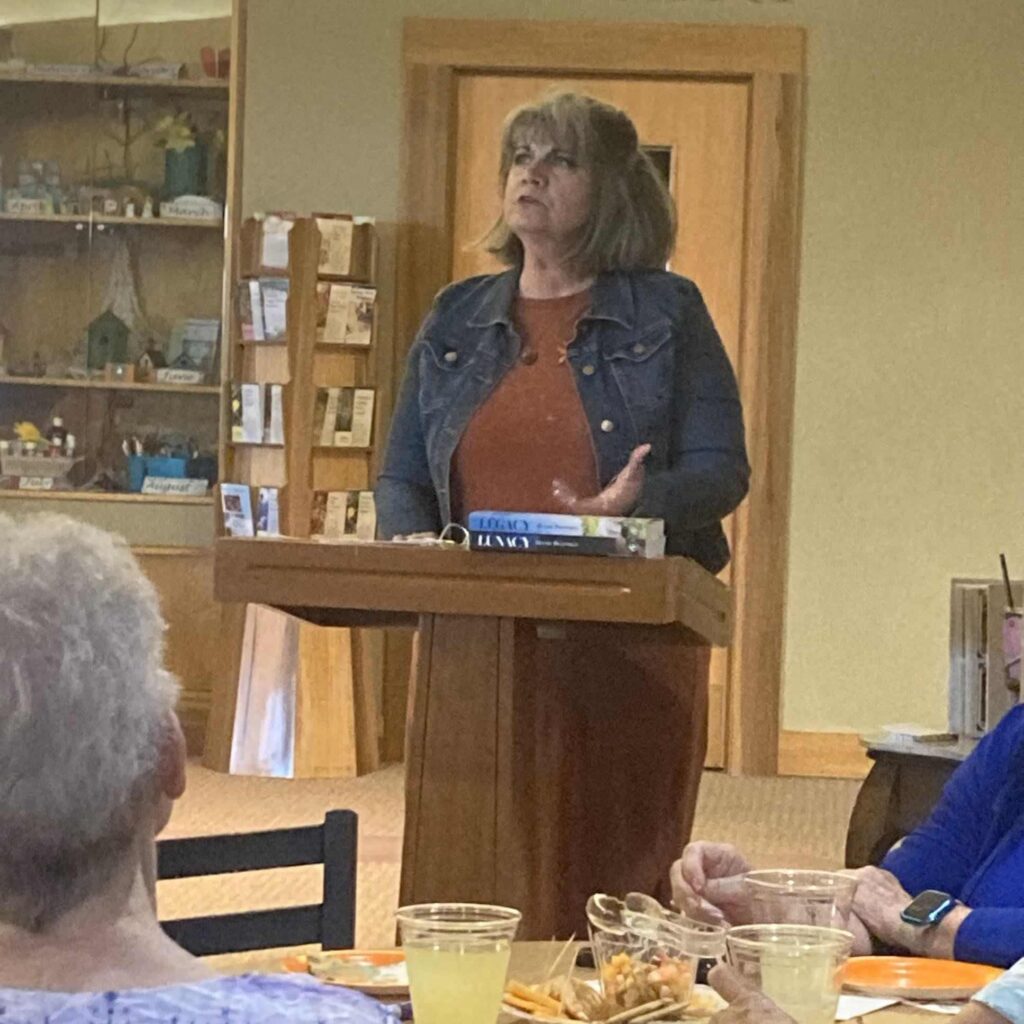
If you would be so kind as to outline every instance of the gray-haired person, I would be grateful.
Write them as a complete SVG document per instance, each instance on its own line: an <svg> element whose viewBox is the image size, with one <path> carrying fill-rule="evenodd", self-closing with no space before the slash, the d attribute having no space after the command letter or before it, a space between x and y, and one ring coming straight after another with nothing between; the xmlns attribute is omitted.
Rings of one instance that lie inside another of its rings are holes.
<svg viewBox="0 0 1024 1024"><path fill-rule="evenodd" d="M173 943L160 929L155 908L155 843L185 785L185 744L174 710L178 685L162 666L164 626L155 592L122 540L64 517L44 515L19 521L0 515L0 1019L18 1024L106 1021L248 1022L282 1020L380 1024L388 1019L383 1007L357 994L320 985L308 977L221 977Z"/></svg>

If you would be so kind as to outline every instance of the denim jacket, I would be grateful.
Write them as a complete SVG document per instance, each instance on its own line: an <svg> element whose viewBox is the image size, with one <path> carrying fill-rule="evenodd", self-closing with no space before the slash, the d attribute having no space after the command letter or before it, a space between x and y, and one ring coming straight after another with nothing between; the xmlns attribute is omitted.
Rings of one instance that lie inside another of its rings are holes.
<svg viewBox="0 0 1024 1024"><path fill-rule="evenodd" d="M728 564L729 550L720 522L746 495L749 479L742 416L735 375L698 289L690 280L667 272L652 270L601 274L593 284L590 310L582 317L567 356L591 431L602 488L622 469L636 445L651 443L644 486L634 515L665 519L668 552L690 556L715 573ZM511 319L519 272L515 271L476 277L451 285L438 295L412 346L376 491L377 512L382 536L440 530L451 518L451 459L470 420L518 358L522 346Z"/></svg>

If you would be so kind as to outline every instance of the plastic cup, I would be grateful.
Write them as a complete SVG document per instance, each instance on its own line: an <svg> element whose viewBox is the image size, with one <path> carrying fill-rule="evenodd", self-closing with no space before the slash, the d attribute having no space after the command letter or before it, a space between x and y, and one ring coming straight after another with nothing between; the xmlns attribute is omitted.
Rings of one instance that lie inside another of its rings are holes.
<svg viewBox="0 0 1024 1024"><path fill-rule="evenodd" d="M418 1024L492 1024L499 1014L511 953L511 944L521 918L520 911L505 907L468 903L435 903L401 907L396 915L406 959L414 1017Z"/></svg>
<svg viewBox="0 0 1024 1024"><path fill-rule="evenodd" d="M830 1024L834 1021L841 987L841 971L850 953L854 936L842 930L801 925L773 924L758 924L731 928L726 937L729 961L734 967L799 1024Z"/></svg>
<svg viewBox="0 0 1024 1024"><path fill-rule="evenodd" d="M749 898L751 923L803 924L829 928L845 929L848 924L858 879L842 873L810 870L779 869L752 871L745 875L743 883Z"/></svg>
<svg viewBox="0 0 1024 1024"><path fill-rule="evenodd" d="M725 954L725 929L687 919L661 908L658 915L628 910L624 905L620 922L605 928L591 920L590 937L603 995L622 1006L627 1007L666 997L681 1005L690 1002L699 962L702 958L719 959Z"/></svg>

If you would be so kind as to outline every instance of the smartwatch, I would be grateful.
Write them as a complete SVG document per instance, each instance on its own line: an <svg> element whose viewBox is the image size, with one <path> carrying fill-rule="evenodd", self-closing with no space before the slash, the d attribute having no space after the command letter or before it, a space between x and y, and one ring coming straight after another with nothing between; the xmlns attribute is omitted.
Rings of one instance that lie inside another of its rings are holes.
<svg viewBox="0 0 1024 1024"><path fill-rule="evenodd" d="M950 894L936 890L929 889L921 892L901 911L901 919L905 922L914 926L925 927L937 924L956 906L957 902Z"/></svg>

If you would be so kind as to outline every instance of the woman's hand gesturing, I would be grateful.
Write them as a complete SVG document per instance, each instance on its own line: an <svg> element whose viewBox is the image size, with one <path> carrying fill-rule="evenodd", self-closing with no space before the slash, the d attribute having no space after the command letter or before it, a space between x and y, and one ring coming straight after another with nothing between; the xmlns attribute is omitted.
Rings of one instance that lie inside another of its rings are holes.
<svg viewBox="0 0 1024 1024"><path fill-rule="evenodd" d="M626 465L598 495L580 498L561 480L553 481L552 494L568 513L578 515L620 516L629 515L637 505L643 487L645 476L644 461L651 450L651 444L642 444L633 450Z"/></svg>

